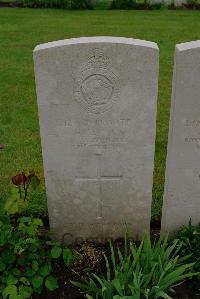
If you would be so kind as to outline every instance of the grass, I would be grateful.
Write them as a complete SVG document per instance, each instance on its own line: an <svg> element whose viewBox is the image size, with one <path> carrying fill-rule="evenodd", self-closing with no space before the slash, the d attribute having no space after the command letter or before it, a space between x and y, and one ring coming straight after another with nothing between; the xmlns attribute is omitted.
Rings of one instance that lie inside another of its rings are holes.
<svg viewBox="0 0 200 299"><path fill-rule="evenodd" d="M159 219L161 210L163 189L168 128L174 48L177 43L200 39L200 16L198 11L177 10L173 11L164 10L156 11L70 11L47 9L13 9L5 8L0 10L0 111L0 143L5 144L6 148L0 151L0 198L6 196L10 185L10 177L20 171L34 169L41 178L43 183L40 192L32 202L32 209L46 210L46 198L44 185L43 170L35 89L32 53L34 47L38 44L54 40L83 36L108 35L130 37L149 40L158 43L160 50L160 69L156 148L153 195L153 205L152 214L154 219Z"/></svg>

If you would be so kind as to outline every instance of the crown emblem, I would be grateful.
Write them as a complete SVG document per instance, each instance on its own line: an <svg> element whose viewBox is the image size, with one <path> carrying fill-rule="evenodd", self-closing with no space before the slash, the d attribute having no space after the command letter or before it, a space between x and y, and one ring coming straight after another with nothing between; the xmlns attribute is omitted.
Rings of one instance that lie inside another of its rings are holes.
<svg viewBox="0 0 200 299"><path fill-rule="evenodd" d="M78 102L90 113L94 113L96 114L103 113L110 109L119 96L118 80L118 76L116 73L116 71L111 68L108 57L103 53L96 48L90 55L85 65L83 65L79 71L79 75L75 81L75 97Z"/></svg>

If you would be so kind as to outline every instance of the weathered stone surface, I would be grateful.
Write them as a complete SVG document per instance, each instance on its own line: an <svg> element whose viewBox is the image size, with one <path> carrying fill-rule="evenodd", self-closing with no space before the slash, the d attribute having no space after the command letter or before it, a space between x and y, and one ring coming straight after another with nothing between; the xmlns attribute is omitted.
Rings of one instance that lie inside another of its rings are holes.
<svg viewBox="0 0 200 299"><path fill-rule="evenodd" d="M90 238L100 240L107 238L117 238L124 235L123 223L126 222L130 230L134 236L141 236L143 232L149 230L150 222L152 180L154 153L156 112L158 57L158 49L155 43L127 38L107 37L92 37L65 40L45 44L37 46L34 52L35 69L43 154L50 223L52 231L59 239L64 233L69 234L68 242Z"/></svg>
<svg viewBox="0 0 200 299"><path fill-rule="evenodd" d="M194 224L200 222L200 133L200 41L195 42L185 43L176 46L175 61L173 84L173 92L171 108L171 116L169 133L168 154L166 168L166 176L162 223L162 230L171 232L188 223L191 216Z"/></svg>

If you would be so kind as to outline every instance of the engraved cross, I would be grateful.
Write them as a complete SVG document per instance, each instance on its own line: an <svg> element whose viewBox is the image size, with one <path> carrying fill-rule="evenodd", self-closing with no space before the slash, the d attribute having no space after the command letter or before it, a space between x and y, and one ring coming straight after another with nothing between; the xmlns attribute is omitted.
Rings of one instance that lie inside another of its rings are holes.
<svg viewBox="0 0 200 299"><path fill-rule="evenodd" d="M97 176L93 178L89 177L76 177L76 181L86 181L97 182L98 184L98 191L97 214L97 218L98 220L103 219L103 207L105 206L103 202L103 192L102 183L107 181L111 181L118 182L122 179L122 175L102 175L101 166L101 154L99 154L98 157L98 161Z"/></svg>

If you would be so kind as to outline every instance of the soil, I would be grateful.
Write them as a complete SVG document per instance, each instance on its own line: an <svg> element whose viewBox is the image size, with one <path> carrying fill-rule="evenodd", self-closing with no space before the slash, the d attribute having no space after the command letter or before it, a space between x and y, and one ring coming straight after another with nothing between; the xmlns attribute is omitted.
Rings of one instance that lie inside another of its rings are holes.
<svg viewBox="0 0 200 299"><path fill-rule="evenodd" d="M189 285L188 283L185 283L181 285L176 288L176 296L175 294L174 299L200 299L200 294L195 294L192 289Z"/></svg>
<svg viewBox="0 0 200 299"><path fill-rule="evenodd" d="M33 299L86 299L86 298L82 292L75 288L68 282L63 285L62 286L57 292L44 292L39 296L34 296ZM192 294L192 291L189 286L185 283L180 286L176 288L176 295L172 298L177 299L200 299L200 295L196 294Z"/></svg>
<svg viewBox="0 0 200 299"><path fill-rule="evenodd" d="M50 292L46 291L44 292L39 296L34 296L33 299L86 299L85 295L81 291L71 285L70 280L75 280L75 278L73 274L65 271L65 273L60 273L60 286L61 286L59 290L54 292ZM176 294L174 295L170 295L175 299L200 299L200 294L195 294L187 283L183 283L183 284L175 288Z"/></svg>
<svg viewBox="0 0 200 299"><path fill-rule="evenodd" d="M109 244L104 245L100 244L96 245L91 243L84 243L73 248L82 255L82 258L72 265L74 266L70 269L68 269L62 264L54 264L54 275L58 278L60 289L54 292L49 292L46 290L40 295L35 295L32 299L86 299L84 293L77 288L72 285L70 281L78 281L80 282L83 278L87 278L87 274L85 273L84 269L90 269L92 273L105 273L105 266L103 254L109 252ZM174 295L170 295L175 299L200 299L200 294L196 294L189 283L186 282L176 287ZM121 247L123 243L123 240L118 240L116 245Z"/></svg>

